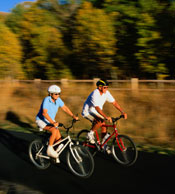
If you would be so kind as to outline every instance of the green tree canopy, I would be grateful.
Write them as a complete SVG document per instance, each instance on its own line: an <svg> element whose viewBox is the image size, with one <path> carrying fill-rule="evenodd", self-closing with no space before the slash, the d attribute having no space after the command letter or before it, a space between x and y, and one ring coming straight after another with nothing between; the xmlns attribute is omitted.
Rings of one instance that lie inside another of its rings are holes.
<svg viewBox="0 0 175 194"><path fill-rule="evenodd" d="M139 48L138 52L134 54L137 56L137 57L139 61L142 72L146 73L148 78L150 76L156 78L160 78L160 75L163 74L167 73L167 69L165 66L165 64L161 63L159 56L158 46L161 39L161 35L157 27L155 15L160 13L162 10L162 5L157 2L153 0L143 1L145 0L139 0L139 13L137 25L137 28L139 36L137 40L137 44Z"/></svg>
<svg viewBox="0 0 175 194"><path fill-rule="evenodd" d="M23 15L23 18L20 23L20 31L19 36L23 45L24 54L24 58L23 63L25 72L28 78L36 78L34 77L45 79L56 79L64 77L71 77L71 73L68 68L64 63L64 59L67 52L66 48L63 41L63 36L59 28L60 23L57 19L46 10L37 8L38 7L34 6L27 10Z"/></svg>
<svg viewBox="0 0 175 194"><path fill-rule="evenodd" d="M77 58L76 63L76 72L88 77L93 74L95 76L101 76L104 74L109 74L113 63L113 58L116 53L116 45L115 32L114 28L113 23L109 16L107 16L103 10L95 8L89 2L85 2L79 10L78 10L75 21L75 26L73 34L73 51ZM78 68L83 66L85 68Z"/></svg>
<svg viewBox="0 0 175 194"><path fill-rule="evenodd" d="M98 77L128 79L132 77L158 79L162 78L175 79L175 1L155 0L69 0L67 4L62 4L55 0L37 0L34 2L25 2L16 6L6 17L2 16L0 18L1 23L5 23L9 28L2 24L1 28L14 36L17 42L16 46L20 48L15 50L20 52L19 63L22 59L22 71L28 79L38 78L47 79L71 78L73 74L77 78L89 78ZM4 45L4 40L8 41L6 37L1 36L1 54L8 56L7 51L7 45ZM9 68L5 70L0 70L7 73ZM10 41L9 45L13 43L15 41ZM18 65L12 67L18 69ZM7 62L6 65L13 63ZM18 78L18 71L16 76Z"/></svg>
<svg viewBox="0 0 175 194"><path fill-rule="evenodd" d="M22 54L22 50L19 41L14 33L11 32L9 28L2 23L0 21L0 76L1 80L3 78L9 77L15 79L15 78L20 79L24 78L21 66Z"/></svg>
<svg viewBox="0 0 175 194"><path fill-rule="evenodd" d="M116 46L118 50L117 49L117 54L115 58L115 64L118 68L119 70L117 73L119 77L126 77L124 78L134 77L140 73L140 70L137 58L134 54L137 53L138 49L137 42L138 36L136 26L138 18L137 1L123 0L104 0L104 8L107 13L115 18L115 23L114 21L116 40L117 38L118 42Z"/></svg>

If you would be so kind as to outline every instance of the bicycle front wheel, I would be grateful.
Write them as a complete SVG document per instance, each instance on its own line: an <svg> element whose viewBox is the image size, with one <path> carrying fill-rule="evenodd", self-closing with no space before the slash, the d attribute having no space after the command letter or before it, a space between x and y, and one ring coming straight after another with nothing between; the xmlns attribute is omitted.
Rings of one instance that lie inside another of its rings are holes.
<svg viewBox="0 0 175 194"><path fill-rule="evenodd" d="M118 135L118 137L116 138L114 138L112 148L112 154L115 160L120 163L120 164L125 166L129 166L133 165L136 161L138 156L138 152L134 143L132 139L129 137L125 135Z"/></svg>
<svg viewBox="0 0 175 194"><path fill-rule="evenodd" d="M38 168L43 170L48 168L50 165L50 160L39 156L40 155L42 155L46 153L46 146L43 144L41 139L37 139L33 141L32 141L29 146L29 156L33 164Z"/></svg>
<svg viewBox="0 0 175 194"><path fill-rule="evenodd" d="M80 145L73 145L67 153L67 163L70 169L73 174L82 178L87 178L91 176L94 170L94 161L92 156L88 150L84 147Z"/></svg>

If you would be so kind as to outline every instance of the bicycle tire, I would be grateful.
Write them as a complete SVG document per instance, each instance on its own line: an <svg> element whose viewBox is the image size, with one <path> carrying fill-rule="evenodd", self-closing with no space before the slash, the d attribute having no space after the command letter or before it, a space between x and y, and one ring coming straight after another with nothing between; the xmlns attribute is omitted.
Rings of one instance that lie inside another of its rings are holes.
<svg viewBox="0 0 175 194"><path fill-rule="evenodd" d="M79 142L79 144L85 146L92 155L94 157L96 155L97 151L98 151L96 146L95 145L90 143L87 138L87 133L91 132L89 131L91 130L84 129L80 131L77 135L77 142Z"/></svg>
<svg viewBox="0 0 175 194"><path fill-rule="evenodd" d="M118 135L117 140L115 137L112 144L112 154L115 160L120 164L124 166L129 166L133 165L136 161L138 156L138 152L135 144L131 138L125 135Z"/></svg>
<svg viewBox="0 0 175 194"><path fill-rule="evenodd" d="M73 154L72 154L71 150L68 150L67 155L67 163L69 168L73 174L79 177L84 178L89 178L92 174L94 170L94 160L92 156L88 150L83 146L79 145L73 145L72 147L71 145L72 152L73 150ZM75 156L79 161L80 162L77 162L74 157ZM73 155L74 154L74 156Z"/></svg>
<svg viewBox="0 0 175 194"><path fill-rule="evenodd" d="M41 139L37 139L33 141L32 141L29 146L29 156L32 162L37 168L42 170L47 169L50 165L51 164L49 159L47 159L39 157L36 156L37 152L43 147L43 148L42 152L46 152L46 146L42 141Z"/></svg>

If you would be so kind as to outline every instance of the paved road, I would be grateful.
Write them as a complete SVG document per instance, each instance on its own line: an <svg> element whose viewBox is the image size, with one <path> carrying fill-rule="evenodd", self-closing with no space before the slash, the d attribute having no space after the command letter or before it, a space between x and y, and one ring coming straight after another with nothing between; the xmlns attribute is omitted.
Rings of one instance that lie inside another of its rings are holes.
<svg viewBox="0 0 175 194"><path fill-rule="evenodd" d="M150 153L139 152L139 158L134 166L126 168L119 165L111 158L105 158L100 155L95 157L95 170L93 175L88 179L81 179L72 175L64 162L58 165L53 165L46 170L38 170L30 161L28 155L28 146L30 141L36 137L34 135L17 132L11 132L0 129L0 180L3 180L24 185L27 187L45 194L67 194L71 193L78 194L101 194L106 193L139 193L158 193L158 191L168 193L174 189L175 175L175 157Z"/></svg>

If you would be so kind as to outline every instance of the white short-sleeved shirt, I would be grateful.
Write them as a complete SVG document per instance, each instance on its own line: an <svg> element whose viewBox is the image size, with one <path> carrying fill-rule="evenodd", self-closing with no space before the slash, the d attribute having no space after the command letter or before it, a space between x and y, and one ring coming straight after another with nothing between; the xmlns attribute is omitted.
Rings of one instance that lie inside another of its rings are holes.
<svg viewBox="0 0 175 194"><path fill-rule="evenodd" d="M99 90L97 89L95 89L88 97L84 104L82 112L82 116L85 117L89 115L91 113L95 113L93 114L98 115L100 114L96 111L95 107L97 106L101 108L102 111L103 107L103 106L106 101L112 103L115 101L115 100L109 91L106 92L101 95Z"/></svg>

